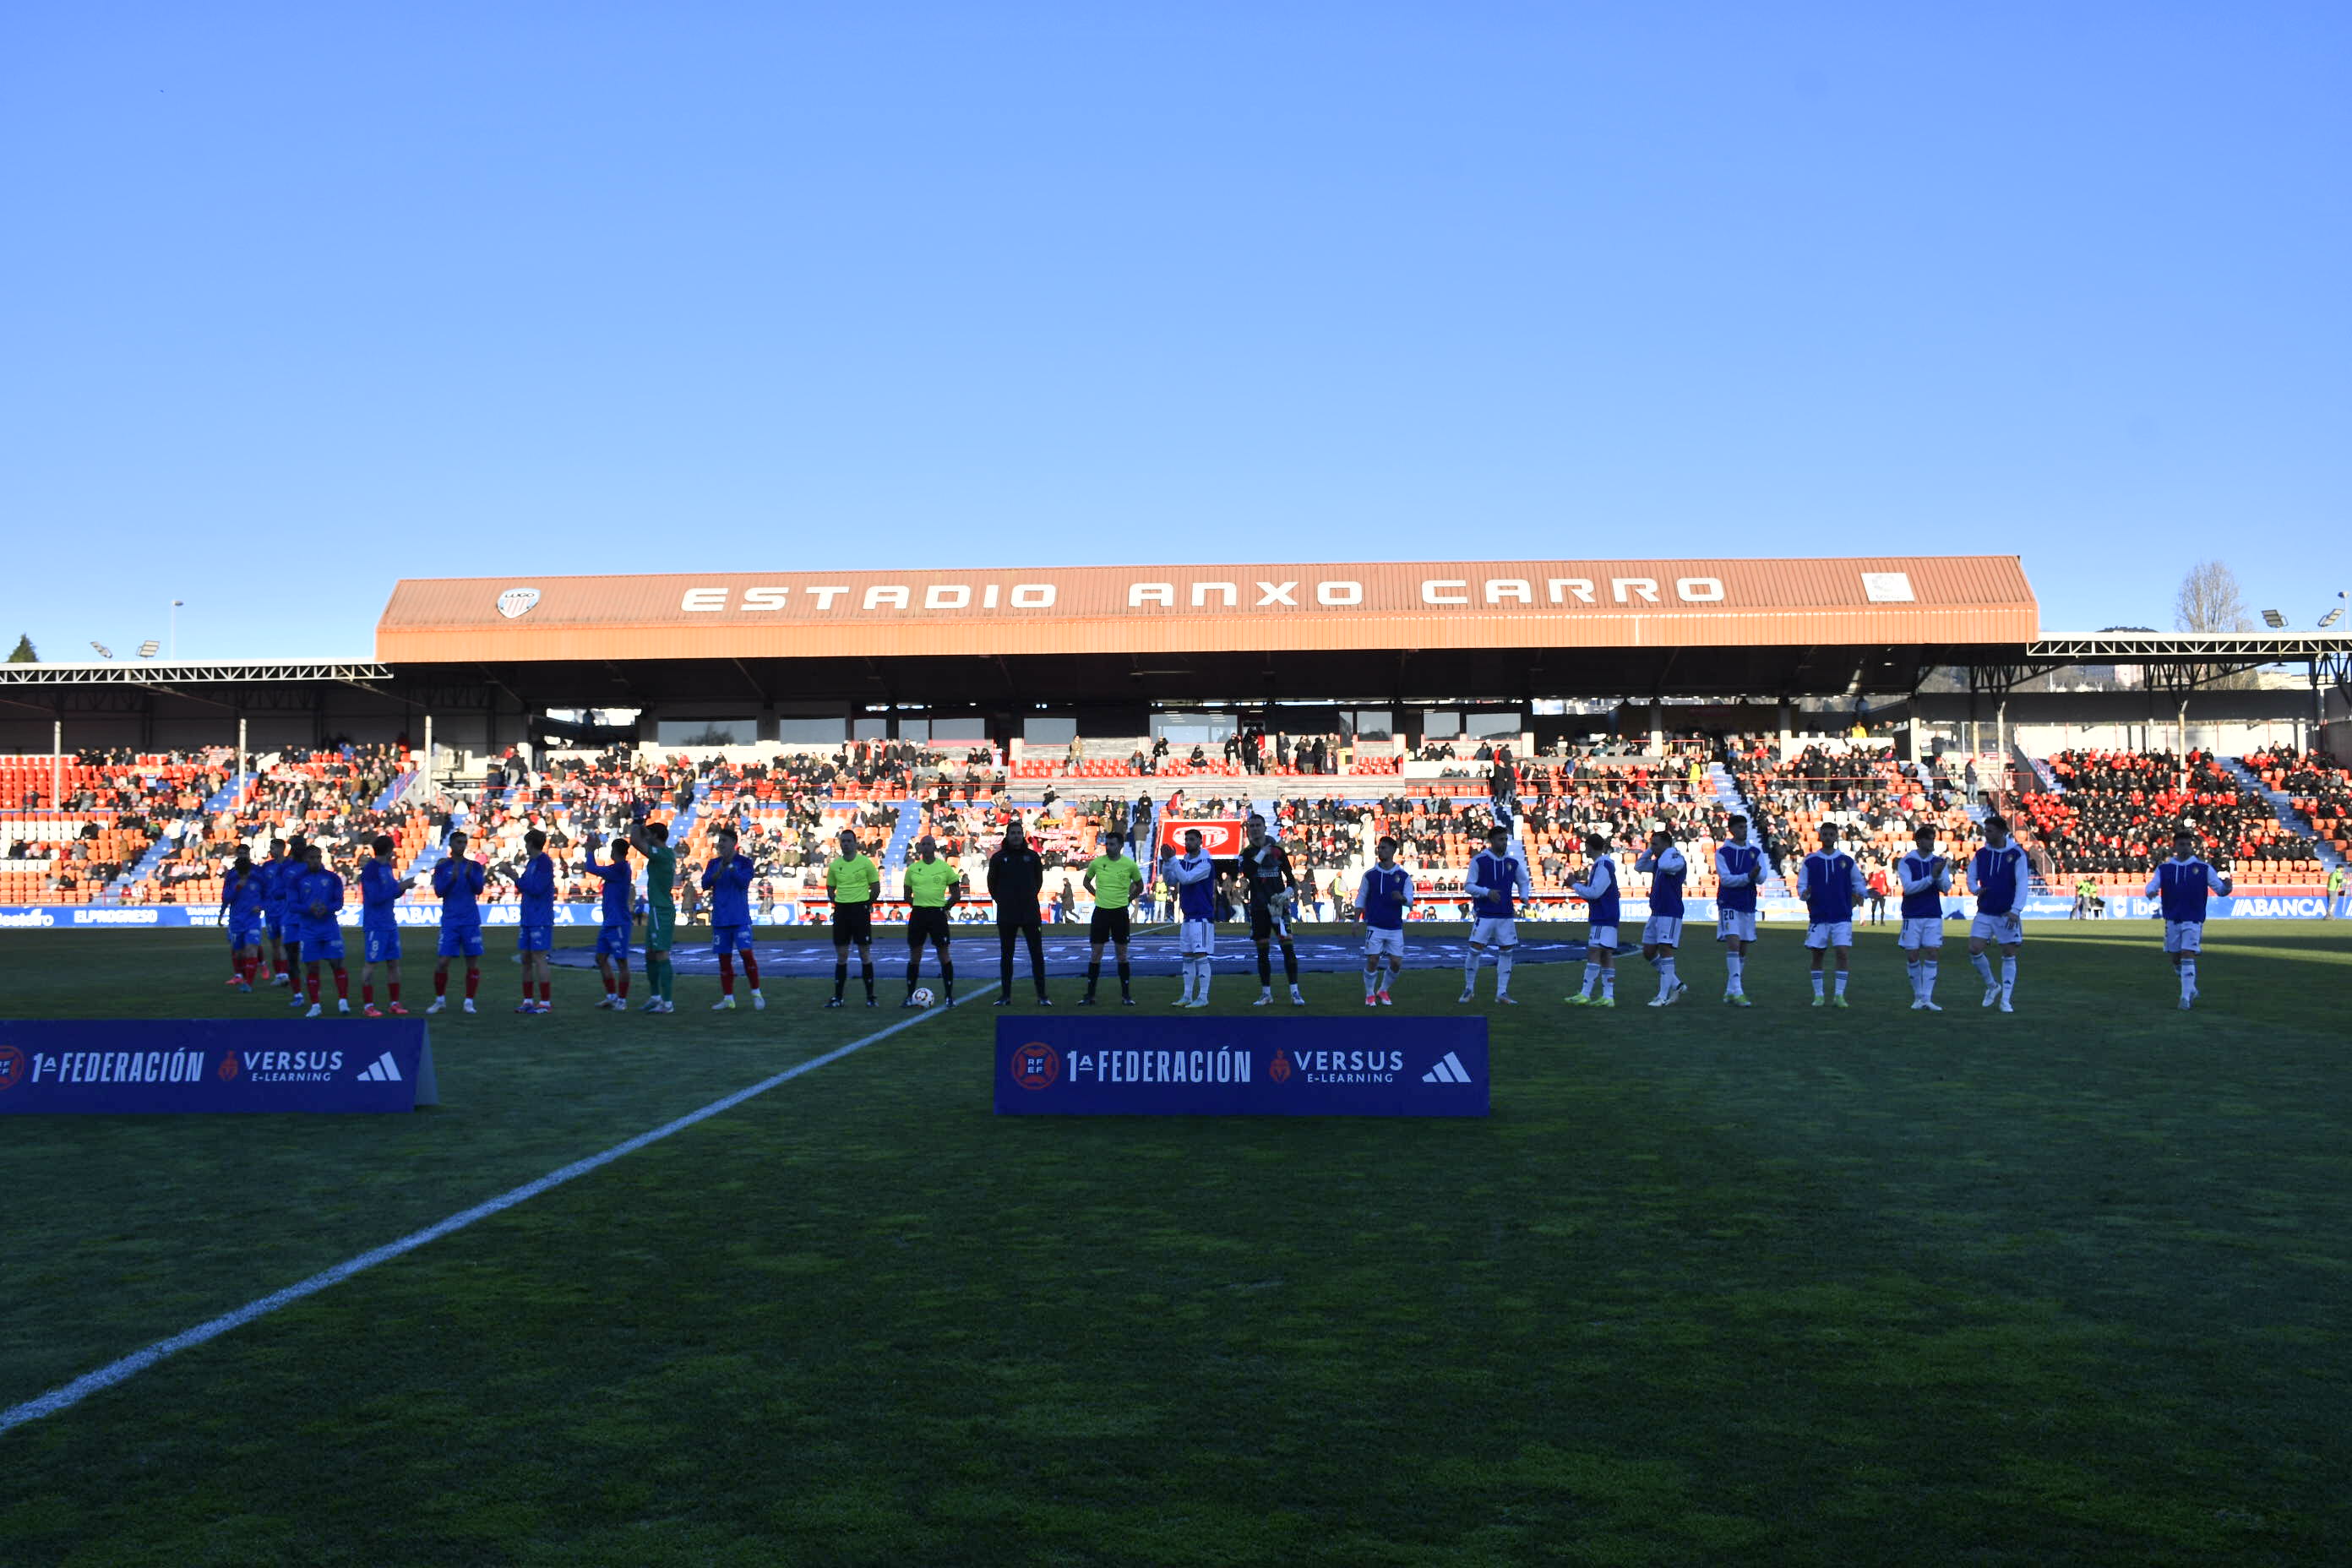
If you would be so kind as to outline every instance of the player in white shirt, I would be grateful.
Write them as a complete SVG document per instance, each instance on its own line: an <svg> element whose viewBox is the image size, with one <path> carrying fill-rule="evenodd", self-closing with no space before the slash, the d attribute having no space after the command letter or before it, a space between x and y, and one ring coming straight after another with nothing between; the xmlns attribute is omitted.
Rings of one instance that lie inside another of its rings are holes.
<svg viewBox="0 0 2352 1568"><path fill-rule="evenodd" d="M1588 951L1582 991L1564 999L1570 1005L1614 1008L1614 960L1619 942L1618 929L1622 882L1606 837L1595 834L1588 837L1585 846L1591 863L1585 881L1573 885L1570 890L1588 903Z"/></svg>
<svg viewBox="0 0 2352 1568"><path fill-rule="evenodd" d="M1748 820L1744 816L1732 816L1729 826L1730 839L1717 847L1715 860L1717 881L1717 939L1726 950L1727 979L1725 1003L1742 1007L1752 1005L1744 990L1744 956L1756 938L1758 890L1768 873L1761 848L1748 842Z"/></svg>
<svg viewBox="0 0 2352 1568"><path fill-rule="evenodd" d="M2209 895L2231 896L2234 880L2196 855L2196 835L2185 828L2175 832L2172 858L2158 866L2147 886L2145 896L2159 900L2165 926L2164 950L2177 971L2180 987L2179 1007L2189 1011L2198 994L2197 967Z"/></svg>
<svg viewBox="0 0 2352 1568"><path fill-rule="evenodd" d="M1475 857L1465 885L1471 897L1473 924L1465 967L1465 989L1458 1002L1472 1002L1481 958L1489 950L1495 954L1497 979L1496 1001L1504 1005L1517 1005L1508 991L1516 941L1516 900L1531 892L1531 883L1525 865L1510 849L1510 828L1499 823L1489 829L1488 849Z"/></svg>
<svg viewBox="0 0 2352 1568"><path fill-rule="evenodd" d="M1171 855L1162 859L1161 876L1175 889L1181 920L1179 939L1182 963L1183 990L1175 1006L1203 1007L1208 1006L1214 940L1214 860L1202 851L1202 835L1199 829L1190 829L1183 835L1186 852L1181 858Z"/></svg>
<svg viewBox="0 0 2352 1568"><path fill-rule="evenodd" d="M1977 911L1971 924L1969 949L1972 963L1987 986L1981 1005L2011 1013L2022 931L2019 905L2030 885L2031 868L2024 851L2010 836L2005 818L1992 814L1982 824L1986 843L1969 860L1968 883L1977 900ZM1998 981L1985 954L1988 944L1999 944L2003 958Z"/></svg>
<svg viewBox="0 0 2352 1568"><path fill-rule="evenodd" d="M1659 1008L1675 1004L1688 990L1678 979L1676 965L1685 909L1683 889L1689 865L1663 823L1654 827L1648 850L1637 858L1634 870L1651 876L1650 910L1643 934L1643 956L1659 974L1659 991L1649 1005Z"/></svg>
<svg viewBox="0 0 2352 1568"><path fill-rule="evenodd" d="M1834 823L1823 822L1819 830L1822 847L1805 858L1800 876L1798 894L1807 905L1809 924L1805 945L1809 951L1814 1006L1847 1007L1845 994L1849 975L1853 915L1856 902L1867 895L1867 882L1853 857L1839 847L1839 829ZM1824 957L1834 958L1834 994L1824 998Z"/></svg>
<svg viewBox="0 0 2352 1568"><path fill-rule="evenodd" d="M1365 925L1365 1005L1391 1005L1391 983L1401 971L1405 912L1415 900L1412 875L1393 860L1399 845L1393 837L1383 837L1376 846L1377 864L1366 871L1355 889L1354 908Z"/></svg>
<svg viewBox="0 0 2352 1568"><path fill-rule="evenodd" d="M1936 829L1924 824L1915 830L1915 851L1900 858L1895 868L1903 894L1899 944L1904 952L1914 996L1913 1010L1942 1011L1932 999L1943 940L1943 896L1951 890L1949 860L1936 853Z"/></svg>

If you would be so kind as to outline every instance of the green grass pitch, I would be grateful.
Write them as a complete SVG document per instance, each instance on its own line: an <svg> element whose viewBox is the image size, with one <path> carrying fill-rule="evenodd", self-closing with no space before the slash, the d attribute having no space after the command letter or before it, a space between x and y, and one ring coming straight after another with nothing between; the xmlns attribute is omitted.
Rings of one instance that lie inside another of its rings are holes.
<svg viewBox="0 0 2352 1568"><path fill-rule="evenodd" d="M1612 1014L1560 1007L1573 968L1521 968L1519 1010L1494 1008L1495 1115L1484 1121L996 1119L990 1113L992 1008L945 1013L609 1166L0 1436L0 1563L2308 1563L2346 1562L2352 1431L2352 939L2343 927L2220 923L2209 940L2201 1010L2182 1015L2151 923L2032 928L2013 1017L1981 1011L1960 949L1948 949L1938 1017L1912 1015L1888 928L1863 937L1852 1012L1812 1011L1797 936L1775 929L1750 961L1751 1012L1717 1005L1721 965L1703 928L1690 943L1691 1005L1653 1011L1638 962ZM432 1021L444 1106L404 1118L0 1118L0 1406L17 1401L894 1021L891 1010L821 1012L819 983L771 981L769 1012L710 1015L716 981L681 977L674 1018L595 1013L593 975L560 969L554 1018L511 1016L514 970L492 958L480 1016ZM210 933L0 933L0 992L12 1016L286 1015L272 998L229 996ZM1459 973L1409 973L1401 1008L1451 1013ZM1228 948L1216 1006L1244 1011L1256 991ZM1355 979L1310 976L1318 1008L1358 1007ZM965 945L967 986L993 976L993 941ZM1164 1009L1175 980L1138 983Z"/></svg>

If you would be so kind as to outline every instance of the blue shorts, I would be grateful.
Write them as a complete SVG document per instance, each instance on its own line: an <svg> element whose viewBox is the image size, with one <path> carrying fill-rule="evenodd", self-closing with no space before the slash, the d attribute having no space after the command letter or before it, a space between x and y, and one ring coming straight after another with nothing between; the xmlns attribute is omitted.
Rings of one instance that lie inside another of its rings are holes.
<svg viewBox="0 0 2352 1568"><path fill-rule="evenodd" d="M282 942L286 937L285 923L281 916L274 913L265 914L262 920L262 930L269 939Z"/></svg>
<svg viewBox="0 0 2352 1568"><path fill-rule="evenodd" d="M363 930L365 963L373 963L399 962L402 955L401 935L397 928L379 928L370 927Z"/></svg>
<svg viewBox="0 0 2352 1568"><path fill-rule="evenodd" d="M714 925L712 935L712 950L715 954L727 954L737 951L751 952L753 946L752 936L753 928L748 925Z"/></svg>
<svg viewBox="0 0 2352 1568"><path fill-rule="evenodd" d="M440 931L436 956L444 959L459 957L480 958L484 950L481 930L478 926L452 927L445 925Z"/></svg>
<svg viewBox="0 0 2352 1568"><path fill-rule="evenodd" d="M233 948L258 947L262 944L264 927L257 919L241 919L231 923L228 932L228 942Z"/></svg>
<svg viewBox="0 0 2352 1568"><path fill-rule="evenodd" d="M552 943L552 922L542 924L523 924L518 927L517 947L520 952L551 952Z"/></svg>
<svg viewBox="0 0 2352 1568"><path fill-rule="evenodd" d="M324 962L341 964L345 957L344 943L341 926L302 927L299 938L302 957L305 962Z"/></svg>
<svg viewBox="0 0 2352 1568"><path fill-rule="evenodd" d="M631 952L632 924L616 922L604 924L600 927L595 948L595 956L600 959L618 959L625 963Z"/></svg>

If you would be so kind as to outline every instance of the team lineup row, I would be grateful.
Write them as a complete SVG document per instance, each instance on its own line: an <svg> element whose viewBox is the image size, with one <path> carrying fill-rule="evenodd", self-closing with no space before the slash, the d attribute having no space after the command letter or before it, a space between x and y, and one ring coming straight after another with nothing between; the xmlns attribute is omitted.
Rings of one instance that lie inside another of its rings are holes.
<svg viewBox="0 0 2352 1568"><path fill-rule="evenodd" d="M351 1012L341 914L348 891L317 847L276 840L263 863L241 850L223 886L234 987L250 993L264 966L311 1017L323 1015L321 967L333 976L338 1013ZM635 932L633 849L646 859L646 1013L673 1012L677 858L664 824L638 822L598 860L602 838L591 835L589 869L603 884L595 960L606 991L600 1008L627 1009ZM1977 906L1967 940L1986 1006L2013 1012L2028 862L1997 815L1963 870ZM1845 1007L1853 913L1869 888L1831 823L1799 875L1815 1006ZM1529 893L1527 868L1498 823L1465 880L1474 910L1461 1003L1474 1001L1480 967L1494 960L1496 1003L1510 1005L1517 903ZM1279 947L1292 1005L1306 1005L1291 929L1298 886L1287 854L1253 814L1239 856L1264 1005L1273 1004L1272 952ZM988 864L987 890L998 912L1000 1006L1011 1005L1016 945L1025 941L1038 1004L1049 1006L1038 900L1045 868L1016 818ZM1955 865L1925 826L1898 868L1903 894L1900 938L1916 1010L1941 1011L1934 998ZM483 946L479 900L490 874L457 832L430 875L442 911L430 1014L445 1009L452 961L464 960L463 1011L474 1012ZM2231 879L2195 855L2195 839L2184 830L2146 888L2164 913L2164 950L2179 978L2180 1008L2192 1007L2208 897L2230 893ZM722 994L715 1010L732 1010L740 960L753 1009L763 1008L749 898L755 868L723 828L698 884L708 894ZM1109 833L1083 879L1095 902L1084 1005L1095 1004L1106 950L1113 953L1122 1005L1132 1005L1131 911L1148 884L1122 834ZM1365 938L1364 1005L1387 1005L1403 957L1405 914L1417 897L1412 875L1396 863L1397 840L1384 837L1352 900ZM404 1015L395 902L416 880L394 869L394 840L382 837L361 871L363 1012ZM933 1000L920 982L923 949L932 947L948 1001L955 999L948 911L967 894L961 875L925 836L904 873L909 906L905 1007ZM1219 867L1194 829L1156 868L1177 895L1182 1006L1207 1006L1216 942L1213 881ZM1638 950L1658 976L1651 1006L1672 1006L1690 994L1678 971L1688 861L1663 828L1633 867L1650 878L1649 910ZM1757 892L1769 871L1742 816L1714 857L1727 1005L1748 1006L1744 964L1756 934ZM881 871L847 829L825 876L835 910L833 1007L845 1006L851 950L856 950L866 1005L876 1005L871 910ZM551 1012L555 877L541 831L525 835L530 859L512 879L520 901L520 1013ZM1592 836L1589 876L1571 889L1590 910L1583 984L1568 1004L1613 1008L1622 880L1607 841ZM388 1010L375 1006L378 969L386 972Z"/></svg>

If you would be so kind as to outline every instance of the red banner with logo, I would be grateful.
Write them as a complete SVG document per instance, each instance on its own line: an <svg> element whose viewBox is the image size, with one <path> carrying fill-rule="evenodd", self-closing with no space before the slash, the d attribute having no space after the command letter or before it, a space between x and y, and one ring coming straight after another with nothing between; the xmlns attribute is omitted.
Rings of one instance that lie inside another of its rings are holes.
<svg viewBox="0 0 2352 1568"><path fill-rule="evenodd" d="M1203 851L1214 858L1229 858L1238 855L1246 843L1244 819L1210 819L1206 820L1163 820L1160 826L1160 844L1161 852L1181 855L1185 852L1184 837L1187 832L1196 830L1202 832Z"/></svg>

